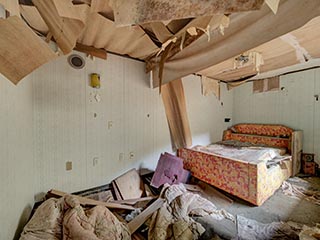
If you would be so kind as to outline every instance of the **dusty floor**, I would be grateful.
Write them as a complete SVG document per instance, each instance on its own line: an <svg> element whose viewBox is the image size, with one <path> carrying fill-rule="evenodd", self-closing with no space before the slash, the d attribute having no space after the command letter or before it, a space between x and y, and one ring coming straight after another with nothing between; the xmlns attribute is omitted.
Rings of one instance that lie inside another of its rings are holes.
<svg viewBox="0 0 320 240"><path fill-rule="evenodd" d="M305 224L311 226L315 225L315 223L320 223L320 206L305 200L300 200L284 195L281 189L278 189L275 194L271 197L261 206L257 207L230 195L226 195L234 201L232 204L217 198L218 197L207 196L207 198L213 202L218 208L222 208L235 215L239 215L256 220L262 223L270 223L276 221L292 221ZM234 224L228 221L214 221L207 217L206 217L196 219L207 229L206 233L202 236L202 239L213 239L214 232L224 239L232 239L236 234L236 228ZM314 178L304 178L308 183L299 183L310 189L320 191L320 178L312 177Z"/></svg>

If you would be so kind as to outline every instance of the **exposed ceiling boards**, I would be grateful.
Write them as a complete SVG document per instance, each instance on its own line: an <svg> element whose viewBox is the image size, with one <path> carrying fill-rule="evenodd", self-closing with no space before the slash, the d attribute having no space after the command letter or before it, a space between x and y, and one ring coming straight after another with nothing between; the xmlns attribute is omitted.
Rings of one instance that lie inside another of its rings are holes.
<svg viewBox="0 0 320 240"><path fill-rule="evenodd" d="M54 38L62 52L66 54L70 53L75 46L76 42L82 31L85 25L84 24L79 13L76 10L73 4L68 0L32 0L38 10L41 16L48 26L49 32Z"/></svg>
<svg viewBox="0 0 320 240"><path fill-rule="evenodd" d="M143 59L153 53L157 52L159 49L145 33L140 26L127 27L123 27L119 28L115 26L114 22L108 19L97 13L92 13L88 19L85 29L83 33L78 42L85 45L90 46L97 48L104 48L111 52L130 56L136 58Z"/></svg>
<svg viewBox="0 0 320 240"><path fill-rule="evenodd" d="M0 5L1 5L8 11L10 16L16 16L20 17L19 4L18 0L0 0Z"/></svg>
<svg viewBox="0 0 320 240"><path fill-rule="evenodd" d="M166 0L20 0L20 9L17 0L0 0L0 6L4 6L11 15L16 12L38 36L39 40L49 42L51 38L65 55L74 49L106 59L106 51L146 61L147 65L147 72L153 70L153 86L157 87L159 83L159 76L163 75L163 84L193 73L199 73L212 78L229 81L245 78L257 77L258 72L262 73L302 62L306 59L319 57L319 50L316 45L319 38L318 22L310 23L303 32L291 32L320 14L319 0L281 0L279 6L279 0L209 0L205 1L183 0L176 1ZM241 54L248 54L256 60L258 55L262 55L263 64L258 68L255 60L240 65L233 59ZM120 28L117 23L131 25ZM12 42L18 51L21 46ZM163 71L159 74L158 70L160 66ZM290 31L290 35L283 35ZM34 46L29 44L29 49ZM17 82L14 77L12 81ZM256 52L255 56L252 51Z"/></svg>
<svg viewBox="0 0 320 240"><path fill-rule="evenodd" d="M264 62L260 67L260 74L293 65L306 62L307 60L320 58L320 49L318 43L320 39L320 17L317 17L298 29L257 47L248 51L249 52L257 52L261 53ZM258 74L258 72L253 64L249 62L240 67L235 68L235 58L234 57L197 73L216 79L227 81L231 81L240 79Z"/></svg>
<svg viewBox="0 0 320 240"><path fill-rule="evenodd" d="M231 16L231 21L230 25L225 31L225 35L221 35L217 34L212 37L209 43L204 35L191 45L178 53L166 62L164 66L163 79L162 84L188 75L192 73L198 72L211 66L222 62L226 60L276 38L286 33L294 30L302 26L313 18L320 15L320 5L318 0L292 0L288 1L281 1L278 11L276 16L266 5L259 11L244 13L239 13ZM153 72L153 87L159 86L159 80L158 67Z"/></svg>
<svg viewBox="0 0 320 240"><path fill-rule="evenodd" d="M47 62L56 58L56 55L43 40L35 35L29 27L17 16L14 16L7 19L0 19L0 36L6 36L6 38L0 37L0 72L7 78L15 84L16 84L23 78L37 68Z"/></svg>
<svg viewBox="0 0 320 240"><path fill-rule="evenodd" d="M258 10L264 2L264 0L231 0L227 1L223 0L210 0L204 1L182 0L178 1L168 0L126 0L109 0L110 6L114 9L115 15L115 20L117 25L129 25L140 24L149 22L164 21L176 19L204 16L220 13L228 13L245 11Z"/></svg>

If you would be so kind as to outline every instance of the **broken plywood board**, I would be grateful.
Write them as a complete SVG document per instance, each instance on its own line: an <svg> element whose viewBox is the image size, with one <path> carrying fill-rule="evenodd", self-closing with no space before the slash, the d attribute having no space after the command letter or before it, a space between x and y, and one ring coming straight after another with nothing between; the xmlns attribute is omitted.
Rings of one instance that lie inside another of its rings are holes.
<svg viewBox="0 0 320 240"><path fill-rule="evenodd" d="M136 169L131 169L131 170L122 175L114 180L115 183L121 195L123 200L139 198L143 195L144 191L144 185L142 180L139 175L139 174Z"/></svg>
<svg viewBox="0 0 320 240"><path fill-rule="evenodd" d="M0 72L8 79L16 85L19 81L36 69L47 62L56 58L56 56L49 46L36 35L34 33L21 19L16 16L14 16L7 19L0 19L0 36L6 36L0 38Z"/></svg>
<svg viewBox="0 0 320 240"><path fill-rule="evenodd" d="M133 234L147 219L151 217L152 214L160 208L161 208L165 201L164 199L160 198L159 198L148 207L144 211L131 221L128 223L128 227L131 234Z"/></svg>
<svg viewBox="0 0 320 240"><path fill-rule="evenodd" d="M1 5L9 12L9 16L18 16L20 18L19 1L17 0L0 0L0 5Z"/></svg>
<svg viewBox="0 0 320 240"><path fill-rule="evenodd" d="M189 0L176 1L168 0L133 0L129 1L125 0L110 0L109 3L113 9L115 14L115 21L117 25L130 25L171 20L175 19L192 18L203 16L210 16L217 13L228 13L245 11L256 10L260 9L265 0L248 0L244 1L240 0L233 0L229 1L219 0L197 1Z"/></svg>
<svg viewBox="0 0 320 240"><path fill-rule="evenodd" d="M112 187L115 195L115 199L118 200L122 200L122 197L116 184L115 181L112 181Z"/></svg>
<svg viewBox="0 0 320 240"><path fill-rule="evenodd" d="M107 202L103 202L91 199L88 198L75 195L72 195L74 197L79 200L80 204L85 205L104 206L109 208L120 209L129 210L133 210L136 209L131 206L124 205L115 203ZM71 195L71 194L66 193L61 191L52 189L52 190L48 191L49 195L59 197L63 197L67 195Z"/></svg>
<svg viewBox="0 0 320 240"><path fill-rule="evenodd" d="M291 1L281 1L278 12L275 16L268 6L263 6L261 10L253 13L238 15L231 15L230 19L232 23L225 31L223 36L217 34L212 36L210 42L207 41L207 37L203 35L193 44L185 48L167 61L164 66L163 77L163 84L202 70L219 63L274 39L298 28L302 26L315 17L320 16L320 7L318 0L304 0L300 1L295 0ZM159 66L153 70L153 87L159 86ZM265 29L273 29L273 31L265 31Z"/></svg>
<svg viewBox="0 0 320 240"><path fill-rule="evenodd" d="M170 184L171 185L173 184L186 183L189 176L189 171L183 169L183 160L180 158L170 154L166 153L161 155L157 165L155 172L151 181L151 186L158 188L166 183Z"/></svg>
<svg viewBox="0 0 320 240"><path fill-rule="evenodd" d="M140 26L126 27L117 28L113 21L110 20L97 13L91 13L89 17L84 31L79 38L78 42L84 45L91 46L99 49L103 48L110 52L124 55L128 55L135 58L144 59L150 55L160 50L142 29Z"/></svg>
<svg viewBox="0 0 320 240"><path fill-rule="evenodd" d="M78 38L83 30L85 25L81 18L81 16L76 10L76 9L70 0L33 0L33 2L45 22L58 45L64 54L70 53L75 46Z"/></svg>

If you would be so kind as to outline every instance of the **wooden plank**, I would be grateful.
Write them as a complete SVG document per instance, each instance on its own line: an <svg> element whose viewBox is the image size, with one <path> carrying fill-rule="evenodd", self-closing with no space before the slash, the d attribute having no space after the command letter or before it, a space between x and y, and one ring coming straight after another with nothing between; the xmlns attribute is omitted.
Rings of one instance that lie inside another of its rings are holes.
<svg viewBox="0 0 320 240"><path fill-rule="evenodd" d="M47 62L56 58L56 55L45 42L40 39L22 20L16 16L5 19L0 19L0 72L8 79L16 85L19 81L36 69Z"/></svg>
<svg viewBox="0 0 320 240"><path fill-rule="evenodd" d="M115 194L116 200L122 200L123 199L121 195L115 182L113 180L112 183L113 190Z"/></svg>
<svg viewBox="0 0 320 240"><path fill-rule="evenodd" d="M165 109L167 119L171 135L172 143L173 148L176 149L186 147L190 147L192 144L192 137L189 122L187 111L183 85L181 79L179 79L166 84L162 88L162 94L161 94L163 102Z"/></svg>
<svg viewBox="0 0 320 240"><path fill-rule="evenodd" d="M72 195L73 197L74 197L79 200L80 204L85 205L91 205L104 206L109 208L120 209L128 210L132 210L136 209L134 207L120 204L107 202L103 202L91 199L88 198L75 195ZM71 194L66 193L58 190L53 189L48 192L48 193L54 196L61 197L63 197L67 195L71 195Z"/></svg>
<svg viewBox="0 0 320 240"><path fill-rule="evenodd" d="M162 207L165 202L165 200L161 198L159 198L134 219L128 223L128 227L131 234L133 234L147 219L151 217L152 214L160 208Z"/></svg>
<svg viewBox="0 0 320 240"><path fill-rule="evenodd" d="M76 43L74 50L85 53L92 56L100 58L106 60L107 58L107 54L106 50L102 49L98 49L93 47L88 46L78 43Z"/></svg>
<svg viewBox="0 0 320 240"><path fill-rule="evenodd" d="M150 197L145 197L133 199L121 200L113 200L109 202L121 204L134 205L139 202L144 201L148 201L152 200L156 198L155 196L148 196Z"/></svg>
<svg viewBox="0 0 320 240"><path fill-rule="evenodd" d="M139 198L141 197L144 191L144 187L143 182L138 173L136 169L132 169L130 170L114 180L118 188L121 195L124 200L128 199L132 199Z"/></svg>

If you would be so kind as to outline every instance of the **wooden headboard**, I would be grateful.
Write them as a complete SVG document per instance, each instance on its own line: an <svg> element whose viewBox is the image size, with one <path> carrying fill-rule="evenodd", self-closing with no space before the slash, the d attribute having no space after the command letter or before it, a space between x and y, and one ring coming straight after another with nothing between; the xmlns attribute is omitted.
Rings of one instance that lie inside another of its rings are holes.
<svg viewBox="0 0 320 240"><path fill-rule="evenodd" d="M246 124L239 124L235 125L224 131L223 136L223 140L235 140L243 142L249 142L254 144L270 146L271 147L286 148L291 156L292 154L293 166L293 175L297 174L300 170L301 165L300 163L302 148L302 131L296 131L291 128L287 127L283 125L265 124Z"/></svg>

